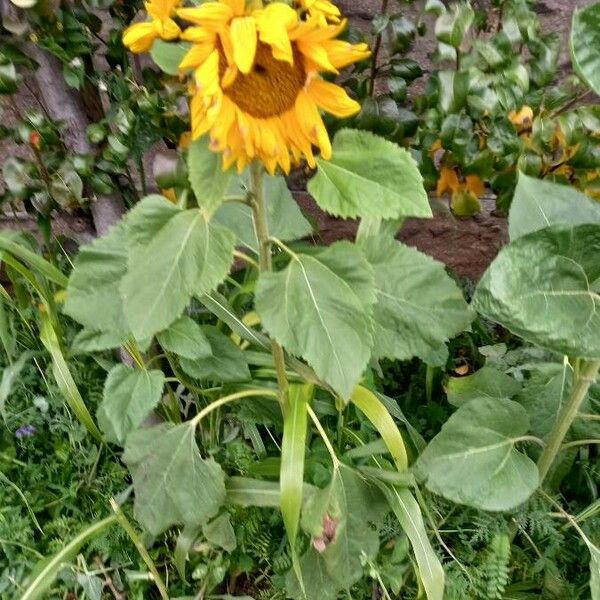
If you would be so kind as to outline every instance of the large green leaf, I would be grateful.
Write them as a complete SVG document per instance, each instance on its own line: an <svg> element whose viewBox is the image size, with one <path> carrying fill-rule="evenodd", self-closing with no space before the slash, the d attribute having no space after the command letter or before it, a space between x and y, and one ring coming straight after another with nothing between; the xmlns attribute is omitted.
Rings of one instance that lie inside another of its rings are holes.
<svg viewBox="0 0 600 600"><path fill-rule="evenodd" d="M129 267L120 287L126 316L131 329L137 339L146 339L166 328L181 315L193 295L201 295L215 289L225 278L232 262L235 240L234 234L225 228L208 223L200 210L191 209L177 212L160 227L146 244L138 243L130 251ZM148 220L149 225L154 225L153 221Z"/></svg>
<svg viewBox="0 0 600 600"><path fill-rule="evenodd" d="M419 574L428 600L443 600L445 583L445 574L441 562L433 549L429 540L419 505L409 490L385 484L379 482L379 486L382 491L405 533L410 540L419 570Z"/></svg>
<svg viewBox="0 0 600 600"><path fill-rule="evenodd" d="M485 366L471 375L464 377L451 377L448 381L446 388L449 403L455 406L460 406L471 400L478 398L510 398L519 393L521 386L514 378L494 368Z"/></svg>
<svg viewBox="0 0 600 600"><path fill-rule="evenodd" d="M600 95L600 3L597 2L581 9L574 9L570 40L571 59L576 72L596 93Z"/></svg>
<svg viewBox="0 0 600 600"><path fill-rule="evenodd" d="M388 510L386 503L380 491L359 473L342 464L336 464L330 484L322 490L317 490L307 499L303 510L302 521L303 529L313 537L311 547L300 559L307 599L318 600L320 595L309 594L309 589L314 588L313 573L321 573L316 577L320 581L328 583L327 587L320 590L323 594L332 593L332 585L334 590L349 589L362 575L364 557L371 559L377 554L379 547L379 536L377 528L381 525L383 518ZM299 587L296 576L289 574L288 579L292 592ZM303 597L297 591L293 597Z"/></svg>
<svg viewBox="0 0 600 600"><path fill-rule="evenodd" d="M331 160L318 159L318 173L309 183L308 189L322 209L333 215L347 218L366 217L379 217L385 219L395 219L401 217L431 217L432 213L422 179L416 163L408 151L384 139L365 131L343 130L336 135L333 145L333 155Z"/></svg>
<svg viewBox="0 0 600 600"><path fill-rule="evenodd" d="M185 55L192 46L190 43L181 41L179 42L167 42L159 39L154 42L150 52L151 57L154 61L164 73L175 76L179 74L179 67Z"/></svg>
<svg viewBox="0 0 600 600"><path fill-rule="evenodd" d="M68 285L64 308L65 313L92 331L122 332L125 336L128 331L119 290L121 281L127 270L127 231L125 222L121 221L111 229L107 235L94 241L91 245L82 247L74 262L74 267Z"/></svg>
<svg viewBox="0 0 600 600"><path fill-rule="evenodd" d="M188 166L189 180L199 205L204 211L207 217L211 216L222 203L234 174L234 170L223 171L222 155L209 150L209 140L207 135L191 143L188 153Z"/></svg>
<svg viewBox="0 0 600 600"><path fill-rule="evenodd" d="M200 328L210 347L210 354L195 360L183 357L181 359L181 365L185 372L194 377L201 380L212 380L226 382L244 381L250 379L250 374L244 352L214 326L205 325Z"/></svg>
<svg viewBox="0 0 600 600"><path fill-rule="evenodd" d="M283 241L293 241L307 236L312 233L312 228L309 222L304 217L287 186L285 179L281 176L274 177L265 175L263 181L269 229L271 235ZM235 232L240 243L258 254L258 244L251 210L249 206L238 202L229 202L222 205L215 214L213 218L214 222L224 225ZM234 179L229 191L230 194L244 197L248 194L249 184L246 176Z"/></svg>
<svg viewBox="0 0 600 600"><path fill-rule="evenodd" d="M473 316L458 286L447 274L443 265L418 251L392 239L381 237L368 237L363 240L362 247L366 257L374 268L377 302L374 308L374 356L378 358L393 358L403 360L417 356L428 362L437 362L434 357L439 354L439 350L449 338L464 330L472 320Z"/></svg>
<svg viewBox="0 0 600 600"><path fill-rule="evenodd" d="M574 227L553 227L538 231L518 239L503 249L483 277L476 291L473 304L479 312L527 340L562 354L588 358L600 358L600 248L600 225L581 225Z"/></svg>
<svg viewBox="0 0 600 600"><path fill-rule="evenodd" d="M291 353L305 358L320 378L330 384L343 398L348 399L368 363L372 341L371 306L375 300L372 269L358 249L350 243L341 242L311 255L295 255L288 266L280 272L260 274L256 292L256 307L266 330Z"/></svg>
<svg viewBox="0 0 600 600"><path fill-rule="evenodd" d="M516 402L504 399L477 399L469 402L458 409L443 426L441 432L432 440L418 460L415 467L417 474L424 479L427 489L452 501L484 510L497 511L511 510L526 500L538 486L538 469L533 461L515 448L515 444L526 435L529 429L529 419L524 408Z"/></svg>
<svg viewBox="0 0 600 600"><path fill-rule="evenodd" d="M201 327L192 319L188 316L184 315L171 324L169 328L158 334L158 340L164 349L186 358L191 359L198 359L209 357L212 353L211 347L210 343Z"/></svg>
<svg viewBox="0 0 600 600"><path fill-rule="evenodd" d="M140 523L152 534L157 535L174 524L202 525L216 515L225 499L224 473L218 463L211 459L202 459L195 441L195 426L191 424L176 425L165 423L158 426L136 431L128 437L123 458L131 472L135 493L135 514Z"/></svg>
<svg viewBox="0 0 600 600"><path fill-rule="evenodd" d="M600 224L600 203L593 200L572 187L534 178L520 172L509 215L509 233L512 240L537 230L556 225L565 225Z"/></svg>
<svg viewBox="0 0 600 600"><path fill-rule="evenodd" d="M127 435L141 425L148 415L160 403L164 381L164 373L159 370L135 370L123 364L118 364L111 369L105 382L102 402L99 407L97 413L98 422L108 441L123 443Z"/></svg>

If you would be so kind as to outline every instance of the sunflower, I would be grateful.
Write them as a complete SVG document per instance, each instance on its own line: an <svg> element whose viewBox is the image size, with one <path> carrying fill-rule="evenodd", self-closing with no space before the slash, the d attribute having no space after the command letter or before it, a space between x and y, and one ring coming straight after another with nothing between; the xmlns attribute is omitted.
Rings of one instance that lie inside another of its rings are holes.
<svg viewBox="0 0 600 600"><path fill-rule="evenodd" d="M342 88L321 78L320 72L336 74L339 69L370 56L366 44L355 45L335 39L346 26L345 20L335 24L328 23L321 14L300 13L282 2L272 2L262 9L247 9L244 0L208 1L195 8L178 9L177 16L193 24L182 33L181 38L193 44L180 65L181 72L191 71L193 76L191 110L193 139L209 133L212 151L223 153L225 169L235 163L240 171L254 159L260 159L272 174L278 165L286 172L304 156L310 166L316 165L312 147L319 147L323 159L331 158L331 144L320 114L320 109L341 118L356 114L361 108Z"/></svg>
<svg viewBox="0 0 600 600"><path fill-rule="evenodd" d="M320 18L327 22L327 21L335 23L339 22L341 18L341 14L338 7L328 0L297 0L300 7L308 11L311 16Z"/></svg>
<svg viewBox="0 0 600 600"><path fill-rule="evenodd" d="M145 5L146 11L153 20L145 22L133 24L124 31L123 38L123 42L132 52L137 53L147 52L152 46L154 42L157 38L168 40L176 39L181 34L181 29L173 19L176 8L180 5L180 0L149 0Z"/></svg>

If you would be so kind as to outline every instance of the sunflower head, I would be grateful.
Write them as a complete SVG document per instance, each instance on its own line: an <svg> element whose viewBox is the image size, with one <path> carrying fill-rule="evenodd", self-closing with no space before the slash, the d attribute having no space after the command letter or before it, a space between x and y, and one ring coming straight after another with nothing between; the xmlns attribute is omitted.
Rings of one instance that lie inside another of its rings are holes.
<svg viewBox="0 0 600 600"><path fill-rule="evenodd" d="M323 110L343 119L357 113L361 108L342 88L323 79L321 73L337 74L339 69L370 56L366 44L354 45L336 38L346 26L337 8L327 0L299 0L294 6L276 1L263 6L262 2L239 0L214 0L192 8L181 8L176 11L177 16L190 24L181 34L181 38L193 44L180 65L180 72L190 77L192 132L193 139L209 134L211 150L223 153L225 169L235 163L240 171L254 159L260 159L271 173L279 166L285 172L289 172L291 165L305 158L310 166L315 166L314 149L318 148L324 159L331 157L331 144L321 116Z"/></svg>

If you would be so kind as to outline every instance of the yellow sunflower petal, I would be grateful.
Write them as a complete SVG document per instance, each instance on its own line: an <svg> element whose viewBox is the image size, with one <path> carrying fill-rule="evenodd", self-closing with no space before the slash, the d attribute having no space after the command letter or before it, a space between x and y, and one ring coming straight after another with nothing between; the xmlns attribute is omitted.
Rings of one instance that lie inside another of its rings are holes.
<svg viewBox="0 0 600 600"><path fill-rule="evenodd" d="M341 118L346 118L358 113L360 110L360 104L348 96L344 89L336 85L317 78L315 78L310 83L307 91L318 107L335 116Z"/></svg>
<svg viewBox="0 0 600 600"><path fill-rule="evenodd" d="M230 7L232 11L235 16L242 16L245 12L245 4L246 4L245 0L221 0Z"/></svg>
<svg viewBox="0 0 600 600"><path fill-rule="evenodd" d="M137 23L132 25L126 29L123 35L123 43L132 53L140 53L147 52L152 46L155 40L159 37L154 25L152 22L147 22L143 23Z"/></svg>
<svg viewBox="0 0 600 600"><path fill-rule="evenodd" d="M172 40L178 38L181 32L180 28L174 20L171 19L167 19L163 21L155 21L154 24L161 38L165 40Z"/></svg>
<svg viewBox="0 0 600 600"><path fill-rule="evenodd" d="M318 70L323 70L335 73L339 72L330 62L327 52L321 44L306 42L300 39L297 43L297 47L303 55L313 63Z"/></svg>
<svg viewBox="0 0 600 600"><path fill-rule="evenodd" d="M214 50L214 46L207 44L194 44L191 49L187 52L179 66L179 71L184 71L190 69L195 69L202 65Z"/></svg>
<svg viewBox="0 0 600 600"><path fill-rule="evenodd" d="M202 26L213 31L217 31L224 28L234 15L230 6L220 2L207 2L196 8L185 8L177 10L177 15L181 18L192 23Z"/></svg>
<svg viewBox="0 0 600 600"><path fill-rule="evenodd" d="M199 91L205 96L211 96L218 93L220 91L219 82L219 56L218 51L213 50L209 56L195 72L195 80Z"/></svg>
<svg viewBox="0 0 600 600"><path fill-rule="evenodd" d="M280 3L275 3L267 6L264 10L256 11L253 14L256 21L260 39L262 42L271 46L273 51L273 56L277 59L293 64L293 51L289 35L289 31L295 27L298 21L298 15L290 6Z"/></svg>
<svg viewBox="0 0 600 600"><path fill-rule="evenodd" d="M296 104L296 115L302 130L309 137L310 141L319 147L323 158L329 160L332 154L331 143L327 132L315 103L306 91L301 91L298 96Z"/></svg>
<svg viewBox="0 0 600 600"><path fill-rule="evenodd" d="M256 24L253 17L240 17L233 19L231 25L231 39L233 47L233 57L236 65L242 73L248 74L252 68L255 58L257 43L257 37Z"/></svg>
<svg viewBox="0 0 600 600"><path fill-rule="evenodd" d="M348 42L340 40L327 40L320 43L327 53L331 64L336 68L340 69L359 61L368 58L371 54L367 44L351 44Z"/></svg>
<svg viewBox="0 0 600 600"><path fill-rule="evenodd" d="M216 39L216 35L214 32L210 31L203 27L199 26L192 26L187 28L182 32L181 37L182 40L191 42L196 43L214 43Z"/></svg>
<svg viewBox="0 0 600 600"><path fill-rule="evenodd" d="M172 16L176 7L180 4L179 0L151 0L145 3L146 12L155 19L160 20L167 20Z"/></svg>

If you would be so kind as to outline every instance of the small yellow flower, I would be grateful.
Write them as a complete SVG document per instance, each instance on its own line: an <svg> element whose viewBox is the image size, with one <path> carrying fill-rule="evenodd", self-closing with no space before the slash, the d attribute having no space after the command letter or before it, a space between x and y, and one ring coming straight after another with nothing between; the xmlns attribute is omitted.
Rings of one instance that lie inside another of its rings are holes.
<svg viewBox="0 0 600 600"><path fill-rule="evenodd" d="M531 128L533 122L534 114L532 108L526 105L518 111L511 111L508 116L509 120L516 126L519 131L532 129Z"/></svg>
<svg viewBox="0 0 600 600"><path fill-rule="evenodd" d="M240 171L253 159L259 159L272 174L279 165L285 173L304 156L311 167L315 165L313 146L318 147L324 159L331 158L331 144L320 113L320 109L342 118L356 114L361 108L342 88L320 78L320 72L337 73L339 69L365 58L370 54L366 44L355 45L336 39L347 23L330 24L319 16L304 17L284 2L273 2L260 9L247 8L245 0L221 0L205 2L197 7L178 9L177 16L194 24L182 33L181 38L194 44L180 65L180 71L192 71L194 84L191 103L192 135L194 139L209 133L212 151L223 153L225 169L235 163Z"/></svg>
<svg viewBox="0 0 600 600"><path fill-rule="evenodd" d="M437 184L436 191L437 195L441 197L447 192L454 193L460 189L460 183L457 175L454 169L446 167L442 167Z"/></svg>
<svg viewBox="0 0 600 600"><path fill-rule="evenodd" d="M180 28L173 19L176 13L176 8L180 5L180 0L150 0L145 3L146 11L153 20L145 22L133 24L124 31L123 38L123 42L133 53L142 53L150 50L155 40L159 38L166 40L172 40L178 38L181 32Z"/></svg>

